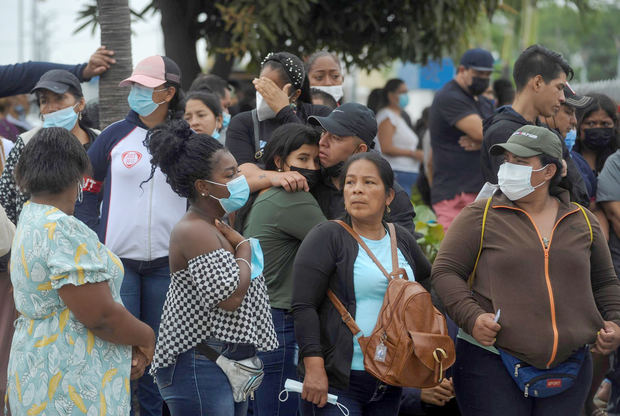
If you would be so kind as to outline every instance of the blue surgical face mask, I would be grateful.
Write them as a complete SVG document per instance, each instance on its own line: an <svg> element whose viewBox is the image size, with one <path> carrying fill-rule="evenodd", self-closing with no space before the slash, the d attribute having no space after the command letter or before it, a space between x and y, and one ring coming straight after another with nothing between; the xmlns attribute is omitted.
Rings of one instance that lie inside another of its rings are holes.
<svg viewBox="0 0 620 416"><path fill-rule="evenodd" d="M571 129L567 134L565 138L565 143L569 151L569 152L573 150L572 149L576 141L576 129Z"/></svg>
<svg viewBox="0 0 620 416"><path fill-rule="evenodd" d="M222 120L222 128L224 128L228 127L229 123L230 123L231 115L228 113L224 112L222 115L223 119Z"/></svg>
<svg viewBox="0 0 620 416"><path fill-rule="evenodd" d="M208 195L218 200L226 213L230 213L239 209L245 205L249 197L250 189L245 176L241 175L225 184L222 184L204 179L204 180L213 184L227 187L230 194L230 196L223 198L218 198L212 195Z"/></svg>
<svg viewBox="0 0 620 416"><path fill-rule="evenodd" d="M73 129L78 119L78 114L74 110L75 106L78 105L77 103L73 106L67 107L63 109L50 113L43 115L44 122L43 123L43 128L56 127L60 127L64 128L69 131Z"/></svg>
<svg viewBox="0 0 620 416"><path fill-rule="evenodd" d="M409 97L407 93L401 93L403 94L399 94L399 104L400 108L404 109L409 103Z"/></svg>
<svg viewBox="0 0 620 416"><path fill-rule="evenodd" d="M152 100L152 96L155 91L153 88L149 88L138 84L134 84L128 96L128 103L131 109L133 110L143 117L150 115L156 110L159 105L164 103L165 101L160 103L156 103ZM161 92L163 90L156 90Z"/></svg>
<svg viewBox="0 0 620 416"><path fill-rule="evenodd" d="M248 238L251 246L251 279L255 278L262 274L264 267L264 258L262 248L258 239L254 238Z"/></svg>
<svg viewBox="0 0 620 416"><path fill-rule="evenodd" d="M220 134L219 130L215 129L212 133L211 135L214 139L219 140L220 136Z"/></svg>

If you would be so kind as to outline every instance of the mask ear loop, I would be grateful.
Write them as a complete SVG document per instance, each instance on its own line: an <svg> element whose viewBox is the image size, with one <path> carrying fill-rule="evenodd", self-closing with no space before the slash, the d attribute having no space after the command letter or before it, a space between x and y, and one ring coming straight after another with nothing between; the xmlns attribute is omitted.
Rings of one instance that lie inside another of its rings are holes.
<svg viewBox="0 0 620 416"><path fill-rule="evenodd" d="M341 412L342 412L344 416L349 416L349 409L345 406L342 404L338 402L336 402L336 405Z"/></svg>
<svg viewBox="0 0 620 416"><path fill-rule="evenodd" d="M284 402L288 400L289 394L288 390L286 389L285 389L281 391L278 396L278 400L281 402ZM282 397L284 393L285 395L285 397L283 399Z"/></svg>

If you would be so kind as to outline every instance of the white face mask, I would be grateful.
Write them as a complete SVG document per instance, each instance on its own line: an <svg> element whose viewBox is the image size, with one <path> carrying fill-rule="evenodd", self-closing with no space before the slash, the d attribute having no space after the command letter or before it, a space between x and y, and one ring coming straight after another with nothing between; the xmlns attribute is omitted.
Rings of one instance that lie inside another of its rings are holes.
<svg viewBox="0 0 620 416"><path fill-rule="evenodd" d="M267 103L259 92L256 92L256 106L257 114L259 121L262 121L270 119L275 118L276 114L272 108Z"/></svg>
<svg viewBox="0 0 620 416"><path fill-rule="evenodd" d="M312 86L311 88L317 89L329 94L338 102L343 96L343 89L342 85L335 85L333 86Z"/></svg>
<svg viewBox="0 0 620 416"><path fill-rule="evenodd" d="M535 186L531 186L531 176L532 172L537 172L546 168L546 165L539 169L533 170L531 166L520 165L507 162L504 162L500 167L498 173L498 184L502 192L512 201L518 200L532 193L537 188L543 185L546 181L546 180Z"/></svg>

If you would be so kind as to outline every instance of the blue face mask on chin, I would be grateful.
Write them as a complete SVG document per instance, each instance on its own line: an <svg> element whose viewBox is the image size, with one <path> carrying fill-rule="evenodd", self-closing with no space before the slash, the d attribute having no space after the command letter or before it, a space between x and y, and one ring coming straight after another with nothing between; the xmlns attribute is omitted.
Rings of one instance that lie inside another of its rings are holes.
<svg viewBox="0 0 620 416"><path fill-rule="evenodd" d="M43 115L44 122L43 123L43 128L56 127L60 127L70 131L74 128L76 123L78 119L78 114L74 110L77 103L73 106L67 107L63 109L50 113Z"/></svg>
<svg viewBox="0 0 620 416"><path fill-rule="evenodd" d="M402 110L403 109L409 104L409 97L407 93L401 93L403 94L399 94L399 106Z"/></svg>
<svg viewBox="0 0 620 416"><path fill-rule="evenodd" d="M230 122L231 116L229 113L225 113L225 111L222 115L223 119L222 120L222 128L227 128Z"/></svg>
<svg viewBox="0 0 620 416"><path fill-rule="evenodd" d="M219 140L220 136L220 133L216 128L211 135L214 139Z"/></svg>
<svg viewBox="0 0 620 416"><path fill-rule="evenodd" d="M152 99L154 89L143 86L134 83L128 96L128 103L131 109L138 113L141 116L145 117L153 113L161 103L155 103Z"/></svg>
<svg viewBox="0 0 620 416"><path fill-rule="evenodd" d="M225 184L219 183L204 179L206 181L216 185L226 186L230 194L227 198L218 198L212 195L208 195L220 202L220 204L227 214L239 209L245 205L250 195L250 189L245 176L241 175Z"/></svg>

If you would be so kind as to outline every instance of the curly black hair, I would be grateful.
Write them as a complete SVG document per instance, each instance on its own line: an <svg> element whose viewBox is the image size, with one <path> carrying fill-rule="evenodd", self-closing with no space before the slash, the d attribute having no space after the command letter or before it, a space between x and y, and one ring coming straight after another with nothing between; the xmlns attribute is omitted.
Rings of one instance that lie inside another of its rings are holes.
<svg viewBox="0 0 620 416"><path fill-rule="evenodd" d="M148 131L144 144L151 155L151 175L145 182L151 180L157 167L166 175L166 181L179 196L187 198L191 201L195 200L196 194L194 182L199 179L210 179L214 162L213 157L218 151L225 148L220 142L208 135L193 132L185 120L170 120L169 122L159 125Z"/></svg>
<svg viewBox="0 0 620 416"><path fill-rule="evenodd" d="M47 193L56 194L64 191L71 186L76 186L82 179L84 175L89 173L91 168L90 161L83 147L75 136L66 129L58 127L43 128L36 133L30 141L24 147L14 171L16 182L22 192L32 194Z"/></svg>

